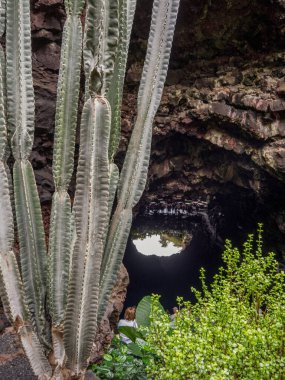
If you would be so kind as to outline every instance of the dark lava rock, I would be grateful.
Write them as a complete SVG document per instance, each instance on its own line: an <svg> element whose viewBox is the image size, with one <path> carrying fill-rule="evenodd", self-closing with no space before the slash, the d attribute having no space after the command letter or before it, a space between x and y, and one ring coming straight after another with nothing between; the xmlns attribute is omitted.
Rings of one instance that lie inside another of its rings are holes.
<svg viewBox="0 0 285 380"><path fill-rule="evenodd" d="M247 192L254 203L256 212L262 208L270 210L268 218L284 237L273 216L280 209L285 209L282 189L285 181L284 164L285 135L284 66L285 31L284 26L285 9L282 1L256 0L223 0L219 2L181 0L180 8L167 81L162 100L154 123L153 142L147 190L138 207L142 214L151 202L158 204L191 203L207 202L208 208L220 195ZM34 150L31 157L42 202L50 202L54 188L51 170L55 105L60 39L65 18L63 0L33 0L32 6L33 64L37 108ZM149 28L152 0L139 0L133 29L122 109L122 136L116 161L121 166L136 115L136 96L144 58ZM70 191L74 194L74 179Z"/></svg>
<svg viewBox="0 0 285 380"><path fill-rule="evenodd" d="M19 339L17 335L11 327L8 327L0 336L0 378L4 380L36 380L37 378L33 373L28 360L25 355Z"/></svg>
<svg viewBox="0 0 285 380"><path fill-rule="evenodd" d="M276 91L279 96L284 96L285 94L285 84L284 79L278 83L278 86Z"/></svg>
<svg viewBox="0 0 285 380"><path fill-rule="evenodd" d="M34 375L29 363L28 359L24 356L19 356L10 361L9 361L2 365L0 365L0 378L4 380L37 380L37 377Z"/></svg>

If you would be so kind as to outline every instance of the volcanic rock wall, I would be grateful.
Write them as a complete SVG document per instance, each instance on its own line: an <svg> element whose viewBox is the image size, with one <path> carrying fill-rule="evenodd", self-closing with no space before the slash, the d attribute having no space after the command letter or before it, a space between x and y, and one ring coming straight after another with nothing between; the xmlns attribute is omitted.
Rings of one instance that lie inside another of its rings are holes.
<svg viewBox="0 0 285 380"><path fill-rule="evenodd" d="M285 199L284 195L285 167L285 16L285 0L181 0L181 4L167 81L162 101L154 123L153 145L147 190L138 208L138 212L146 212L175 204L193 211L206 210L220 230L234 214L241 224L248 218L267 220L278 241L284 241L285 225ZM60 54L61 35L65 14L62 0L32 0L33 69L37 111L36 118L37 126L32 161L35 171L42 202L50 202L53 190L52 173L51 169L56 88ZM136 114L136 96L143 64L151 12L152 0L138 0L126 80L122 120L122 136L117 161L121 165Z"/></svg>

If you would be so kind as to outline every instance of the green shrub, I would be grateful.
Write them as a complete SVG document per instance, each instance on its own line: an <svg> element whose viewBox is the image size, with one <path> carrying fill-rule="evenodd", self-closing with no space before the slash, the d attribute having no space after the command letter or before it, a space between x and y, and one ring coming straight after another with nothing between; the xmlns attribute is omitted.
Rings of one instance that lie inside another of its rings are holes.
<svg viewBox="0 0 285 380"><path fill-rule="evenodd" d="M162 311L159 302L159 296L153 296L152 300L151 321L146 338L148 345L152 346L156 356L152 357L147 366L147 371L149 379L190 380L228 380L232 379L253 380L285 380L285 289L284 272L279 270L278 265L273 253L263 254L262 241L262 226L259 225L257 240L251 234L244 244L242 252L232 246L231 241L226 241L223 259L225 265L215 277L209 290L206 284L204 270L201 270L202 292L192 289L197 299L195 304L179 299L180 310L175 318L174 326L170 325L167 315Z"/></svg>
<svg viewBox="0 0 285 380"><path fill-rule="evenodd" d="M120 338L114 336L114 338L107 354L105 354L100 365L94 363L91 367L94 372L103 380L111 379L118 380L147 380L146 367L150 359L151 353L149 353L147 349L144 349L144 345L140 345L133 343L128 345L120 341Z"/></svg>

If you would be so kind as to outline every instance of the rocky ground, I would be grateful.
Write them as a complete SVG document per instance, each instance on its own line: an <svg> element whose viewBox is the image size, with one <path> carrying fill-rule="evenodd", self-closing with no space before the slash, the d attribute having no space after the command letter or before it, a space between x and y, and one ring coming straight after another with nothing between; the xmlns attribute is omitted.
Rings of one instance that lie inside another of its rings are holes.
<svg viewBox="0 0 285 380"><path fill-rule="evenodd" d="M18 337L15 333L13 329L6 318L2 306L0 308L0 378L4 380L36 380L27 358L26 357L20 341Z"/></svg>

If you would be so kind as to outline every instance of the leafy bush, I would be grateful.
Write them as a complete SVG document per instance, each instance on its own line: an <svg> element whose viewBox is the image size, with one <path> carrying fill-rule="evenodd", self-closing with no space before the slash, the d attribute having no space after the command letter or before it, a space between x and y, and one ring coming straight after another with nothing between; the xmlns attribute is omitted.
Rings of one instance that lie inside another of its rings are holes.
<svg viewBox="0 0 285 380"><path fill-rule="evenodd" d="M128 336L132 343L128 344L122 343L119 337L115 336L109 349L107 354L104 355L102 361L99 365L94 363L91 367L92 369L102 380L112 379L119 380L147 380L146 367L150 362L155 354L155 349L146 342L145 337L148 332L148 328L150 324L150 317L152 304L152 300L151 296L145 296L138 304L136 312L136 321L140 329L128 326L122 326L118 328L119 332ZM158 300L157 305L161 311L165 311Z"/></svg>
<svg viewBox="0 0 285 380"><path fill-rule="evenodd" d="M117 380L147 380L146 370L146 366L149 362L151 354L143 347L145 346L132 343L128 345L120 341L119 337L114 337L110 348L107 354L104 355L101 365L93 364L91 368L102 380L112 379Z"/></svg>
<svg viewBox="0 0 285 380"><path fill-rule="evenodd" d="M190 380L224 380L235 379L250 380L285 380L285 289L284 272L278 269L278 264L273 253L263 254L262 243L262 226L259 225L257 240L251 234L244 244L242 252L232 246L231 241L226 241L223 257L225 267L220 269L209 290L206 284L204 270L201 270L202 292L192 289L197 299L195 304L179 299L180 310L175 318L174 326L170 326L167 314L162 311L158 296L153 296L152 300L151 321L146 337L146 342L154 349L156 356L153 356L147 366L147 371L149 379Z"/></svg>

